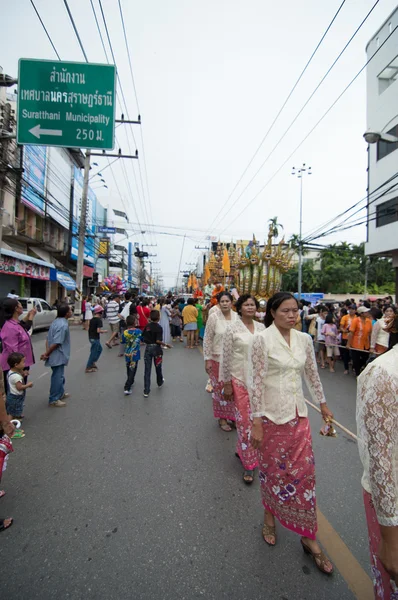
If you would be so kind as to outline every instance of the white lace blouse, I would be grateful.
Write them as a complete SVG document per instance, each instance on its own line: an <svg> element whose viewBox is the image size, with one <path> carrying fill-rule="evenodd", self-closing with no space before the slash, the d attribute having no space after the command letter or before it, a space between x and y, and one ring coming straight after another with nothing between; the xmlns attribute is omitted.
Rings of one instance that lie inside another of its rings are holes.
<svg viewBox="0 0 398 600"><path fill-rule="evenodd" d="M362 374L358 377L357 400L357 425L359 453L364 469L362 480L362 487L371 494L379 523L385 526L398 526L398 368L398 344L391 350L380 356L366 367Z"/></svg>
<svg viewBox="0 0 398 600"><path fill-rule="evenodd" d="M210 314L206 324L205 333L203 344L203 348L204 360L215 360L216 362L220 362L220 357L222 350L222 338L228 326L237 320L238 316L237 313L231 310L231 320L226 320L220 308Z"/></svg>
<svg viewBox="0 0 398 600"><path fill-rule="evenodd" d="M249 359L249 393L253 417L266 417L276 424L283 424L295 418L297 413L301 417L306 417L308 413L302 386L303 376L313 400L320 403L325 402L324 392L319 376L311 337L307 334L292 329L290 333L290 346L274 324L255 336Z"/></svg>
<svg viewBox="0 0 398 600"><path fill-rule="evenodd" d="M254 334L251 333L239 317L236 321L228 326L223 337L222 350L220 365L220 381L230 382L233 377L246 385L248 378L248 363L249 349L254 339L255 334L265 330L264 324L253 321L254 327Z"/></svg>

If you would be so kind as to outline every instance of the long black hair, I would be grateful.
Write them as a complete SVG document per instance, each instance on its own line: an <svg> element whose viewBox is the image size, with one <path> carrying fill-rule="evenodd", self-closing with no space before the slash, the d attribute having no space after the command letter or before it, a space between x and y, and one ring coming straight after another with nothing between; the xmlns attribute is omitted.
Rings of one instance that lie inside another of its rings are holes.
<svg viewBox="0 0 398 600"><path fill-rule="evenodd" d="M298 307L297 299L290 293L286 292L277 292L268 300L266 308L266 315L264 321L265 327L268 328L274 322L274 318L271 312L272 310L276 311L281 305L284 301L292 299L296 301Z"/></svg>
<svg viewBox="0 0 398 600"><path fill-rule="evenodd" d="M396 316L392 325L389 329L390 334L389 337L389 350L393 348L398 342L398 316Z"/></svg>
<svg viewBox="0 0 398 600"><path fill-rule="evenodd" d="M0 302L0 330L4 324L7 320L11 319L18 305L19 300L12 298L3 298Z"/></svg>

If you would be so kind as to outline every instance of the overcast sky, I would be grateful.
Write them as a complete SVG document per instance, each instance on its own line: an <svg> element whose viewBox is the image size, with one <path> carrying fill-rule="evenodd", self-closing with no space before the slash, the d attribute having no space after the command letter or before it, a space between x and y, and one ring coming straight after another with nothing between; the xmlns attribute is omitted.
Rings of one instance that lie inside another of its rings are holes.
<svg viewBox="0 0 398 600"><path fill-rule="evenodd" d="M175 284L184 234L187 234L181 265L197 261L196 245L205 246L205 235L221 236L222 240L246 238L254 232L259 240L265 239L268 218L276 216L283 225L286 239L299 230L299 181L291 176L291 166L305 163L312 166L313 175L304 181L303 233L311 231L366 195L366 145L361 137L366 128L366 74L361 76L283 168L279 168L366 61L365 45L397 5L394 0L381 0L342 58L272 156L238 200L239 196L347 41L373 5L375 0L347 0L333 26L304 77L238 188L227 200L342 0L286 0L280 3L269 0L201 0L122 0L140 111L146 162L143 158L141 137L138 127L133 128L140 156L141 174L136 160L125 160L125 173L120 161L112 168L123 196L122 202L109 168L103 174L109 189L97 190L101 202L122 210L127 207L131 228L131 241L158 244L149 250L157 255L167 288ZM0 41L0 63L8 74L16 76L19 57L51 59L56 57L29 0L8 1ZM62 60L84 61L62 0L34 0ZM101 0L130 117L135 118L138 113L122 31L118 0ZM90 63L106 61L89 0L68 0ZM365 227L359 227L320 242L348 241L357 243L365 239ZM136 147L129 127L123 126L116 131L121 148L128 153ZM104 34L98 0L93 1ZM214 224L213 220L225 202L226 206ZM274 179L258 194L278 169ZM131 199L126 174L134 195ZM146 170L148 175L149 195L146 184ZM115 224L124 226L119 217Z"/></svg>

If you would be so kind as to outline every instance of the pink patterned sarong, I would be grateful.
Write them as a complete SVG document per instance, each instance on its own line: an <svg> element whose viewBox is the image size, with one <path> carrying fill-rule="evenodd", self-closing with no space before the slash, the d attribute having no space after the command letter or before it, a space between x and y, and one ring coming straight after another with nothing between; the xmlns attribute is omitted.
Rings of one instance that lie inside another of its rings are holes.
<svg viewBox="0 0 398 600"><path fill-rule="evenodd" d="M234 403L230 401L226 401L223 394L224 383L219 381L219 364L217 361L211 360L212 369L210 378L213 388L212 398L213 400L213 414L216 419L225 419L231 421L235 421L235 414Z"/></svg>
<svg viewBox="0 0 398 600"><path fill-rule="evenodd" d="M272 513L284 527L302 536L315 540L317 528L317 522L315 488L315 467L310 426L308 418L297 417L285 424L278 425L263 417L263 441L259 451L259 475L261 487L262 501L265 509Z"/></svg>
<svg viewBox="0 0 398 600"><path fill-rule="evenodd" d="M363 489L364 502L368 531L373 584L374 586L374 595L375 599L390 600L398 600L398 588L387 572L384 568L378 557L379 546L381 539L380 527L378 521L371 494Z"/></svg>
<svg viewBox="0 0 398 600"><path fill-rule="evenodd" d="M233 395L234 401L237 431L238 437L236 451L239 456L245 470L254 470L258 465L258 451L253 448L250 441L250 435L252 427L252 423L250 403L247 387L238 379L232 378Z"/></svg>

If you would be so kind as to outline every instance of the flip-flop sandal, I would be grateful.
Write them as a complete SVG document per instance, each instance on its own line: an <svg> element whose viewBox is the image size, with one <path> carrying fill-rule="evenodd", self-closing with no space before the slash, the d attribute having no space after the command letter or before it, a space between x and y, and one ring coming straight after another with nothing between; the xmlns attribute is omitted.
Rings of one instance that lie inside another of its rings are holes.
<svg viewBox="0 0 398 600"><path fill-rule="evenodd" d="M25 433L21 430L16 430L12 436L11 435L11 439L19 439L25 437Z"/></svg>
<svg viewBox="0 0 398 600"><path fill-rule="evenodd" d="M246 485L250 485L253 483L254 479L254 470L245 470L243 474L243 480ZM245 478L249 477L252 479L247 479Z"/></svg>
<svg viewBox="0 0 398 600"><path fill-rule="evenodd" d="M3 490L0 490L0 499L3 498L6 494L7 493Z"/></svg>
<svg viewBox="0 0 398 600"><path fill-rule="evenodd" d="M105 344L109 349L112 349L111 343L110 345L107 341Z"/></svg>
<svg viewBox="0 0 398 600"><path fill-rule="evenodd" d="M232 430L232 429L228 423L220 424L219 422L219 427L225 432L231 432Z"/></svg>
<svg viewBox="0 0 398 600"><path fill-rule="evenodd" d="M11 518L10 517L11 521L8 525L5 526L4 523L6 519L0 519L0 532L4 531L12 526L13 522L13 519Z"/></svg>

